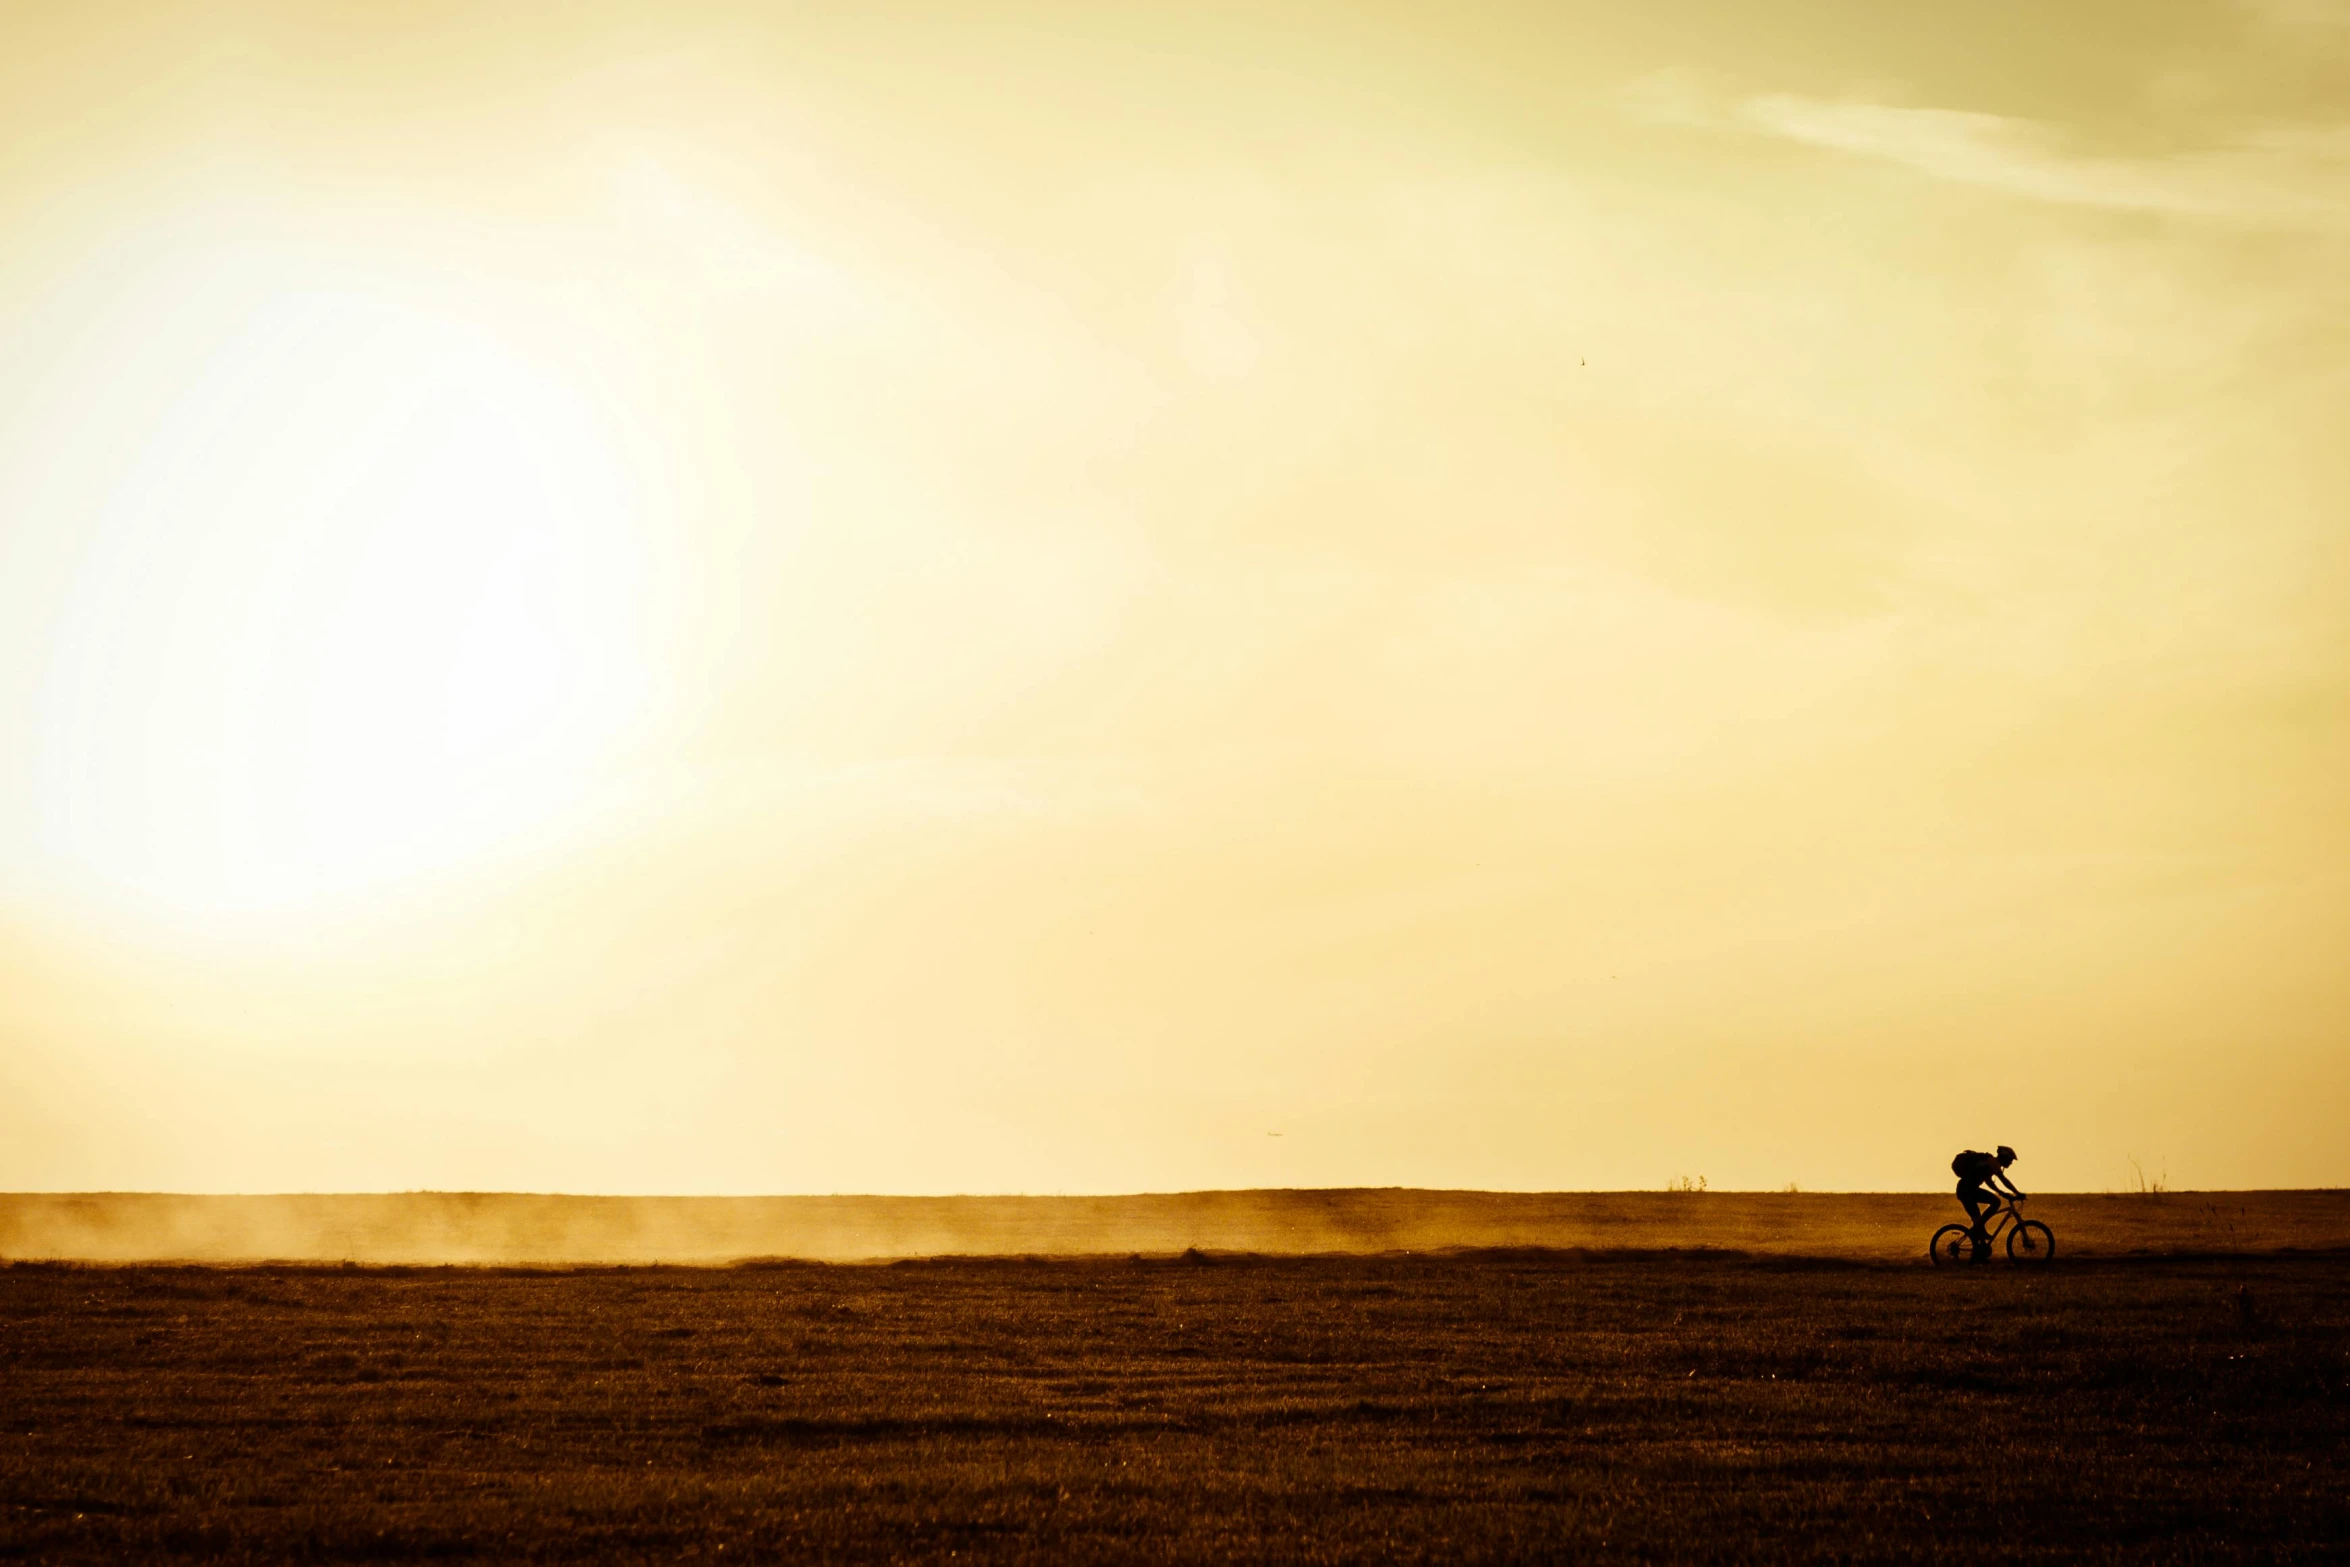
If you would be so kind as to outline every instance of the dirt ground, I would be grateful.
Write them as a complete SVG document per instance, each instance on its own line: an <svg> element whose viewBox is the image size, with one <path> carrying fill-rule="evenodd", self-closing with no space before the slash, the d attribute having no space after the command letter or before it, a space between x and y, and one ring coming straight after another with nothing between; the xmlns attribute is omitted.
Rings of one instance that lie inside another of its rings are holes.
<svg viewBox="0 0 2350 1567"><path fill-rule="evenodd" d="M2350 1256L2062 1261L2041 1270L1521 1251L1443 1256L1032 1260L576 1270L6 1266L0 1283L0 1555L35 1560L1207 1560L1850 1559L2341 1560L2350 1543Z"/></svg>

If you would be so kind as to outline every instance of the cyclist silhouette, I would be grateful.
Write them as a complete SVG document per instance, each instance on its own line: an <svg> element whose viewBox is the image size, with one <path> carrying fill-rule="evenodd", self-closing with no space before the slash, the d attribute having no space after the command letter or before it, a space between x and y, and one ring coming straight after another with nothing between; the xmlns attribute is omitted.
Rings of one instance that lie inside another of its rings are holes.
<svg viewBox="0 0 2350 1567"><path fill-rule="evenodd" d="M1989 1251L1985 1220L2001 1206L2002 1196L2025 1197L2005 1172L2018 1156L2012 1148L2001 1144L1994 1155L1971 1150L1961 1152L1952 1160L1952 1170L1958 1177L1956 1196L1968 1213L1977 1260L1987 1259Z"/></svg>

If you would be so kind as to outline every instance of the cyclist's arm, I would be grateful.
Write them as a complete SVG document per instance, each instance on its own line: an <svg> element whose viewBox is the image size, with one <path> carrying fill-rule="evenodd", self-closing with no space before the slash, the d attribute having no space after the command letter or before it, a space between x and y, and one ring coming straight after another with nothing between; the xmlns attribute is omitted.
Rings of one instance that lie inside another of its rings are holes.
<svg viewBox="0 0 2350 1567"><path fill-rule="evenodd" d="M2026 1196L2003 1171L1994 1176L1995 1185L2007 1194L2014 1197L2021 1198Z"/></svg>

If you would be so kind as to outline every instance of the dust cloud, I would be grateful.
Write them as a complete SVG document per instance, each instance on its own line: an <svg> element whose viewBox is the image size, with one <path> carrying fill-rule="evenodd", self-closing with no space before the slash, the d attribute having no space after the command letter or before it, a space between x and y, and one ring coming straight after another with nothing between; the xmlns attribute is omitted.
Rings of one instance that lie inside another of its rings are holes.
<svg viewBox="0 0 2350 1567"><path fill-rule="evenodd" d="M1397 1189L1222 1191L1111 1196L936 1196L646 1197L484 1193L196 1195L144 1193L0 1194L0 1258L105 1262L348 1261L375 1264L717 1264L769 1257L848 1262L931 1256L1217 1253L1352 1254L1500 1247L1618 1250L1711 1249L1871 1260L1922 1258L1928 1234L1957 1211L1947 1194L1673 1193L1507 1193ZM2030 1211L2055 1226L2065 1256L2350 1248L2350 1191L2039 1196Z"/></svg>

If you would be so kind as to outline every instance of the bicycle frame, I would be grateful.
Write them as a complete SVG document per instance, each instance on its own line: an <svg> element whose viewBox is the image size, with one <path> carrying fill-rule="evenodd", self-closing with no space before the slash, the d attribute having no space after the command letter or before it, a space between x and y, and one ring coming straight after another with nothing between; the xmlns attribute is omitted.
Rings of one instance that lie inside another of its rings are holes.
<svg viewBox="0 0 2350 1567"><path fill-rule="evenodd" d="M1999 1197L1999 1206L1984 1216L1982 1224L1986 1248L1995 1244L2022 1218L2017 1204L2024 1199L2007 1197L2000 1194L1991 1194Z"/></svg>
<svg viewBox="0 0 2350 1567"><path fill-rule="evenodd" d="M1976 1232L1967 1224L1947 1224L1935 1232L1928 1252L1937 1265L1965 1260L1986 1261L2004 1240L2011 1260L2044 1263L2055 1255L2055 1237L2045 1224L2022 1217L2022 1198L1988 1193L1997 1203L1982 1214L1979 1245L1973 1238Z"/></svg>

